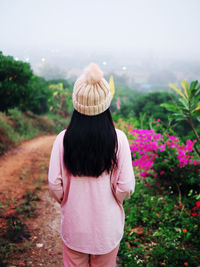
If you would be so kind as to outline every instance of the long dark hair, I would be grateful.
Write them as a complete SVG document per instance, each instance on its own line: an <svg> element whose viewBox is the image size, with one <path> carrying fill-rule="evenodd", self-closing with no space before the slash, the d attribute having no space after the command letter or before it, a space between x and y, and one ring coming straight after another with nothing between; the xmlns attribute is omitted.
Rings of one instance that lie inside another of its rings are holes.
<svg viewBox="0 0 200 267"><path fill-rule="evenodd" d="M70 123L65 133L63 142L64 148L64 163L67 170L75 176L88 176L99 177L105 170L108 173L114 169L117 164L117 159L116 155L118 147L117 137L111 114L109 109L98 115L90 116L84 115L74 110Z"/></svg>

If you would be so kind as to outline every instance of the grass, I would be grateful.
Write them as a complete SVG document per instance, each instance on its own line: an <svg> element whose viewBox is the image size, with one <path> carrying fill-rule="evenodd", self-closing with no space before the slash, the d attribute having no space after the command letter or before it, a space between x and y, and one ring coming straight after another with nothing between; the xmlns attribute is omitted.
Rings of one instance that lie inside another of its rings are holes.
<svg viewBox="0 0 200 267"><path fill-rule="evenodd" d="M23 113L16 108L14 109L9 109L7 114L0 112L0 155L4 153L11 148L16 146L20 144L24 140L31 139L35 137L40 135L51 134L57 134L62 130L66 128L69 122L69 118L62 118L58 115L51 113L44 115L36 115L30 112Z"/></svg>

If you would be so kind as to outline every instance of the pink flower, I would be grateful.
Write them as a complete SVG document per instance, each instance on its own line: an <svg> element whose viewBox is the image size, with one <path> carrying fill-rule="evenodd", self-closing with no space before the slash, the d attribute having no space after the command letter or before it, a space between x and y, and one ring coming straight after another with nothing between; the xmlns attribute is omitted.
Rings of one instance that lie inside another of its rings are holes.
<svg viewBox="0 0 200 267"><path fill-rule="evenodd" d="M153 169L154 162L158 156L157 152L161 152L166 150L171 151L174 156L176 155L178 162L177 166L173 166L170 170L172 172L176 170L176 167L183 168L187 165L191 164L196 165L200 164L200 161L194 160L192 157L193 146L196 140L192 141L193 140L187 140L185 145L179 143L179 140L177 136L170 136L168 133L165 137L160 134L162 133L155 133L154 129L149 130L145 129L133 129L129 131L133 136L132 142L130 146L131 151L134 159L132 163L142 171L142 175L140 176L146 177L149 170L151 171L150 173L156 178L157 174L157 170ZM170 161L171 157L167 159L165 156L165 162ZM159 175L163 175L165 172L161 170ZM137 154L138 159L134 158ZM159 119L153 122L157 123Z"/></svg>
<svg viewBox="0 0 200 267"><path fill-rule="evenodd" d="M158 117L157 121L160 122L160 119Z"/></svg>
<svg viewBox="0 0 200 267"><path fill-rule="evenodd" d="M141 176L145 178L146 177L149 175L147 172L141 172L140 175Z"/></svg>
<svg viewBox="0 0 200 267"><path fill-rule="evenodd" d="M165 145L161 145L160 148L160 152L163 152L165 149Z"/></svg>

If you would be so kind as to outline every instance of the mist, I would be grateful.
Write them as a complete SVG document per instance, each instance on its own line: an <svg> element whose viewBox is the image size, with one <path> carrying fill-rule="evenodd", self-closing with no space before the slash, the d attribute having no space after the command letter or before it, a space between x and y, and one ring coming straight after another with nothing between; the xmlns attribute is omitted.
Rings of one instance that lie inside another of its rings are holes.
<svg viewBox="0 0 200 267"><path fill-rule="evenodd" d="M200 4L199 0L162 0L108 0L97 1L91 0L45 0L41 1L37 0L0 0L0 30L1 34L0 41L0 51L7 55L12 55L18 59L30 62L37 73L42 64L53 64L67 70L74 68L81 68L90 61L95 61L102 64L105 70L115 71L128 70L141 70L150 72L162 69L177 68L177 62L182 62L182 66L187 62L195 62L195 68L200 60L200 36L199 34L200 22L199 16Z"/></svg>

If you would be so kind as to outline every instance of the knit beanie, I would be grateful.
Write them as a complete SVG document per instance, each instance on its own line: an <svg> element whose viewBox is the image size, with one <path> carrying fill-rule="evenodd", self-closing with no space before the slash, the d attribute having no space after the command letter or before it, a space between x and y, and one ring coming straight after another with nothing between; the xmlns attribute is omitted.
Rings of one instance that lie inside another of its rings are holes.
<svg viewBox="0 0 200 267"><path fill-rule="evenodd" d="M97 64L91 63L84 71L84 72L76 81L74 85L72 97L74 109L78 111L79 113L90 116L99 114L103 112L109 108L112 99L112 95L109 86L107 82L103 77L103 73L100 69Z"/></svg>

